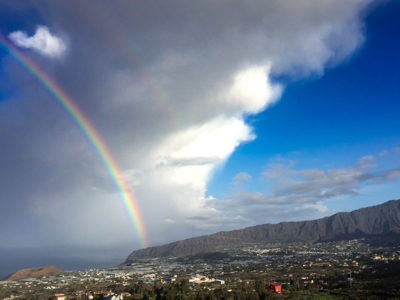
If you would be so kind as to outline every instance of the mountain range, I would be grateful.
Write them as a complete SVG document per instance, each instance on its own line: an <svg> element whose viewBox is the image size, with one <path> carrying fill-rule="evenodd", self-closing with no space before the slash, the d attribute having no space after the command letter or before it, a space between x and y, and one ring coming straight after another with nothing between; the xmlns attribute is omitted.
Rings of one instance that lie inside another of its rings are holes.
<svg viewBox="0 0 400 300"><path fill-rule="evenodd" d="M363 208L350 212L343 212L337 213L331 216L309 221L287 222L283 222L276 224L264 224L231 231L223 231L213 234L173 242L165 245L152 247L133 251L127 258L125 263L129 263L138 259L165 257L182 257L214 252L222 252L246 245L251 244L257 244L299 242L316 242L346 240L357 238L367 238L371 240L388 240L400 242L400 200L392 200L379 205Z"/></svg>

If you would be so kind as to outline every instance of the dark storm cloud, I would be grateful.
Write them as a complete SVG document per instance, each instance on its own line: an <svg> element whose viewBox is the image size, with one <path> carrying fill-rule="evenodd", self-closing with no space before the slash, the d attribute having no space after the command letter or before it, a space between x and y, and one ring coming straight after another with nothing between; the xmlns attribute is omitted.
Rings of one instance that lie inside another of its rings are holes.
<svg viewBox="0 0 400 300"><path fill-rule="evenodd" d="M2 13L10 20L16 20L12 27L2 26L2 33L6 35L16 30L23 30L31 37L37 25L45 25L54 36L66 41L68 48L62 60L54 61L25 49L24 53L34 60L67 91L101 134L118 162L136 197L152 241L157 242L174 239L204 230L218 229L221 224L247 224L248 220L241 212L230 210L228 216L205 195L207 181L215 167L227 159L239 144L256 138L243 117L261 111L279 98L281 86L268 80L274 75L290 75L293 79L315 74L321 75L326 67L333 66L351 55L364 41L362 17L370 1L303 0L299 1L223 1L99 1L93 2L71 1L13 2L1 1ZM88 141L70 117L29 73L14 62L9 56L2 61L2 68L17 88L12 100L0 102L0 139L8 142L1 148L0 193L3 230L0 237L39 236L25 241L42 245L66 243L87 244L117 243L129 241L138 246L130 221L105 167ZM256 88L266 96L261 99L252 94L246 79L255 75L262 83ZM305 189L300 185L282 188L282 193L299 193ZM18 246L22 242L15 238L9 241ZM198 217L206 217L213 221L205 223ZM107 241L100 239L106 233L111 234ZM394 171L384 176L396 176ZM341 193L332 187L331 193ZM29 233L21 235L28 226Z"/></svg>

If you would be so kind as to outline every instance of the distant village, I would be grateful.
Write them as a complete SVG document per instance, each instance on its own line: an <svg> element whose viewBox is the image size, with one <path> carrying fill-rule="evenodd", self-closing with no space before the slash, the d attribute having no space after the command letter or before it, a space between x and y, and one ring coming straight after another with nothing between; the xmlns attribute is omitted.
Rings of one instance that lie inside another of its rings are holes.
<svg viewBox="0 0 400 300"><path fill-rule="evenodd" d="M250 245L225 253L210 253L196 258L166 258L139 260L129 264L107 269L95 269L79 271L67 271L59 275L40 278L29 278L16 281L0 281L0 299L56 299L60 300L71 299L290 299L295 296L299 299L326 299L363 299L374 295L380 298L396 299L400 292L400 249L390 246L373 247L363 240L346 241L311 244L288 244Z"/></svg>

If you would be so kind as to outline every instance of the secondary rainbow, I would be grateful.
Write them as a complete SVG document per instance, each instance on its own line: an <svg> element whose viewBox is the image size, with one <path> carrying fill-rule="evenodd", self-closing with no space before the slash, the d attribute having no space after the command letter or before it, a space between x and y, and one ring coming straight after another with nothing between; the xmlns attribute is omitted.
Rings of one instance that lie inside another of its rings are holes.
<svg viewBox="0 0 400 300"><path fill-rule="evenodd" d="M54 97L71 116L96 150L104 163L114 182L118 190L139 238L142 247L146 247L146 237L144 225L138 208L134 198L116 162L102 138L88 119L75 103L71 97L53 80L31 60L29 59L12 46L4 37L0 36L0 46L33 75Z"/></svg>

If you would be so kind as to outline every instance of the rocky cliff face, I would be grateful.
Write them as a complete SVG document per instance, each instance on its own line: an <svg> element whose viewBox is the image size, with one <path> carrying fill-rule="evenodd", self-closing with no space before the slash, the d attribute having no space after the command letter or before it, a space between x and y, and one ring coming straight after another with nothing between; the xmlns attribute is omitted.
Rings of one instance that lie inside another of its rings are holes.
<svg viewBox="0 0 400 300"><path fill-rule="evenodd" d="M338 213L329 217L310 221L292 222L284 222L276 224L265 224L227 232L219 232L214 234L178 241L161 246L154 247L133 251L128 257L126 261L128 263L136 259L174 256L179 257L217 251L222 251L234 248L247 243L295 242L308 242L327 241L349 239L365 237L371 238L398 235L400 236L400 200L392 200L380 205L364 208L350 212Z"/></svg>

